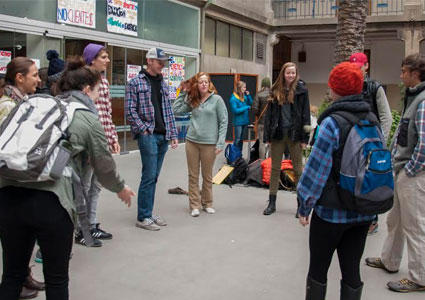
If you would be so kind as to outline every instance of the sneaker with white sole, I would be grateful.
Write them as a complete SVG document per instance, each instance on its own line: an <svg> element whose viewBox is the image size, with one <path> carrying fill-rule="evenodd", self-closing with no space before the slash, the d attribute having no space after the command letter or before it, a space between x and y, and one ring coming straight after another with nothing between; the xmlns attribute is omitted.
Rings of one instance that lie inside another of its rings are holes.
<svg viewBox="0 0 425 300"><path fill-rule="evenodd" d="M214 214L215 213L215 209L211 207L208 207L204 208L204 211L209 214Z"/></svg>
<svg viewBox="0 0 425 300"><path fill-rule="evenodd" d="M156 224L155 223L151 218L146 218L142 221L137 221L136 223L136 227L141 228L146 230L155 231L159 231L160 229L160 227Z"/></svg>
<svg viewBox="0 0 425 300"><path fill-rule="evenodd" d="M165 226L168 224L158 215L152 215L151 219L153 220L156 225L161 226Z"/></svg>
<svg viewBox="0 0 425 300"><path fill-rule="evenodd" d="M199 209L193 209L191 212L191 216L193 217L197 217L201 214L200 213Z"/></svg>

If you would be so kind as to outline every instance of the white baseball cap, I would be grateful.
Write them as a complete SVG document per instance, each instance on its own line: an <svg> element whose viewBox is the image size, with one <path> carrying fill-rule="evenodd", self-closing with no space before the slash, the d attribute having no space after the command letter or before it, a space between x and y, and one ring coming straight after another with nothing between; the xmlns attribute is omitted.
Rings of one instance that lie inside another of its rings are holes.
<svg viewBox="0 0 425 300"><path fill-rule="evenodd" d="M165 61L169 60L169 57L165 55L163 49L158 48L154 47L150 49L149 49L146 55L146 58L151 59L156 59Z"/></svg>

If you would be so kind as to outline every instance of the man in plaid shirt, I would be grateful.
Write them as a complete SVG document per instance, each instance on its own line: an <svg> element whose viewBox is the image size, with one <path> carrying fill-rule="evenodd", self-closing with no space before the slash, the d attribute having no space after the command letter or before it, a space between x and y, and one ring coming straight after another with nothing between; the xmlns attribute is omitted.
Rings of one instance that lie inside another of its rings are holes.
<svg viewBox="0 0 425 300"><path fill-rule="evenodd" d="M147 69L142 71L138 76L134 78L128 83L126 91L125 111L126 117L130 124L134 139L137 139L142 161L142 176L139 188L138 197L138 213L136 226L143 229L156 231L160 230L160 226L164 226L168 224L158 216L152 214L154 203L156 185L161 169L165 154L168 148L168 141L171 141L171 147L174 149L178 146L177 131L169 97L168 86L162 77L161 72L168 57L165 56L163 50L158 48L151 48L147 53Z"/></svg>
<svg viewBox="0 0 425 300"><path fill-rule="evenodd" d="M408 55L402 62L401 78L406 88L402 117L397 130L394 135L392 146L393 160L395 175L395 184L394 205L387 217L388 234L384 244L380 258L366 258L366 264L372 267L383 269L390 273L398 272L403 254L404 245L407 241L409 278L399 280L386 283L389 289L398 292L425 291L425 175L425 61L425 56L421 54Z"/></svg>
<svg viewBox="0 0 425 300"><path fill-rule="evenodd" d="M82 181L88 196L87 204L90 227L92 235L95 240L94 247L99 247L103 245L99 239L106 240L112 239L112 234L102 230L97 222L96 214L99 195L101 190L101 186L98 182L91 167L89 165L85 173L82 177ZM99 119L104 129L105 133L111 153L120 153L120 147L116 130L112 120L112 111L109 88L109 82L102 74L102 80L99 89L99 96L95 103L98 113ZM88 44L84 50L83 55L87 65L91 68L101 73L105 72L110 61L107 50L103 45L93 44ZM85 245L85 241L81 232L78 232L75 238L76 243Z"/></svg>

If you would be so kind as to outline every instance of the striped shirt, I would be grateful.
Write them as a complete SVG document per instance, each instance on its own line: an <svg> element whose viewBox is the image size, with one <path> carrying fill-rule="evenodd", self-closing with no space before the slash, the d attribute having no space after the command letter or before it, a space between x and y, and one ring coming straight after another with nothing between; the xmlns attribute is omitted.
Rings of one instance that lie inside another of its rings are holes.
<svg viewBox="0 0 425 300"><path fill-rule="evenodd" d="M105 135L107 139L109 148L112 152L112 145L118 142L118 137L114 123L112 121L112 108L110 98L109 82L103 75L102 78L99 90L99 96L95 103L99 116L99 120L105 132Z"/></svg>
<svg viewBox="0 0 425 300"><path fill-rule="evenodd" d="M413 153L411 159L405 166L406 173L409 177L413 177L420 171L425 170L425 101L422 101L418 106L416 114L415 123L418 135L418 139Z"/></svg>
<svg viewBox="0 0 425 300"><path fill-rule="evenodd" d="M372 215L362 215L353 211L333 209L316 204L320 197L331 172L332 168L333 155L339 146L339 129L336 121L331 117L327 117L322 121L317 138L305 168L297 186L298 196L300 203L299 214L302 216L308 216L313 208L318 216L325 221L333 223L354 223L373 220L376 216Z"/></svg>
<svg viewBox="0 0 425 300"><path fill-rule="evenodd" d="M155 112L154 107L151 101L151 88L149 80L144 73L140 74L129 82L126 88L125 103L125 115L130 124L133 138L137 138L137 136L147 130L152 135L155 128ZM178 133L176 128L174 115L171 106L171 102L169 98L168 86L163 79L161 83L162 105L162 112L166 130L166 140L178 139L177 138Z"/></svg>

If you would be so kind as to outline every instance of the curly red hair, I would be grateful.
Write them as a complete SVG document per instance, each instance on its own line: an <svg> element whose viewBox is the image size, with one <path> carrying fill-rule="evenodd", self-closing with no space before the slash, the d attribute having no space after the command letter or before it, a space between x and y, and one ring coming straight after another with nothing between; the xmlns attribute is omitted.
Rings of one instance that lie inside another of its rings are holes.
<svg viewBox="0 0 425 300"><path fill-rule="evenodd" d="M217 91L215 87L210 78L209 74L204 72L200 72L196 74L196 75L189 79L189 83L190 87L188 94L189 95L188 100L188 104L193 108L195 108L199 106L201 102L201 96L199 92L198 86L198 82L201 76L207 76L209 83L208 92L211 93L217 93Z"/></svg>

